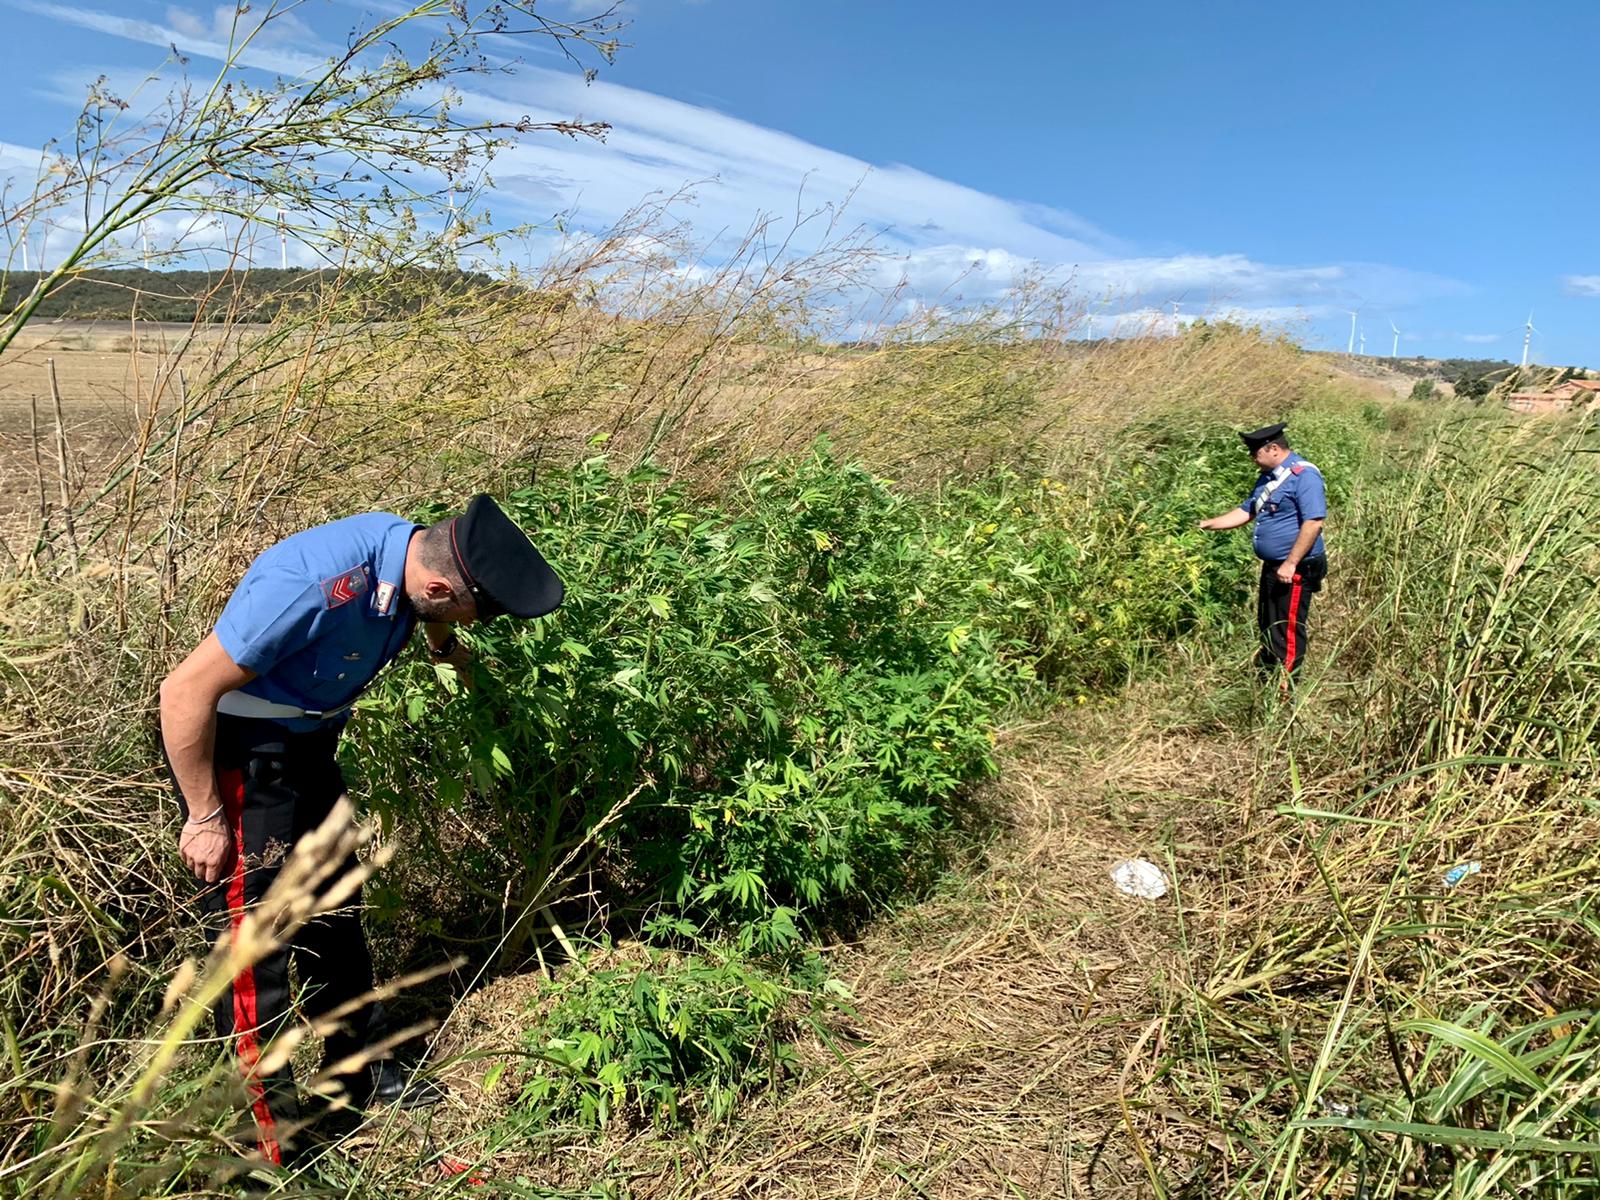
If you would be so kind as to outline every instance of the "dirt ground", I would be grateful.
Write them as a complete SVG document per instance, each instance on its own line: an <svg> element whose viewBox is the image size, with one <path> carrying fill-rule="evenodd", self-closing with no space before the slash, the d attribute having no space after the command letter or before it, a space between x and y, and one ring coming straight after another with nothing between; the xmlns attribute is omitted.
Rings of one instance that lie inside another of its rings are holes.
<svg viewBox="0 0 1600 1200"><path fill-rule="evenodd" d="M16 521L40 510L42 489L45 508L60 504L60 455L67 457L68 494L77 500L86 480L99 478L136 433L141 410L162 363L165 349L175 346L188 327L144 324L138 328L139 351L135 353L135 332L127 326L87 322L46 322L29 326L0 358L0 516ZM59 435L50 379L52 362L62 404Z"/></svg>
<svg viewBox="0 0 1600 1200"><path fill-rule="evenodd" d="M37 402L40 424L47 429L54 423L48 364L53 359L67 422L81 429L91 420L116 422L122 417L132 420L136 400L147 393L167 352L177 346L188 333L188 326L143 323L136 328L100 322L44 322L28 326L0 359L0 433L28 430L30 400Z"/></svg>

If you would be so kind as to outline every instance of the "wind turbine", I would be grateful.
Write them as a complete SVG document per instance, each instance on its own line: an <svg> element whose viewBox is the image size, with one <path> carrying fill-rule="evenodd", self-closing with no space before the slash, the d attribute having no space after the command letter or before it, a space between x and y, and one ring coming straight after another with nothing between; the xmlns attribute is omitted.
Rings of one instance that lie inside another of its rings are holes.
<svg viewBox="0 0 1600 1200"><path fill-rule="evenodd" d="M1397 357L1398 343L1400 332L1394 323L1391 318L1390 322L1394 340L1391 352L1391 358Z"/></svg>
<svg viewBox="0 0 1600 1200"><path fill-rule="evenodd" d="M1365 342L1366 340L1364 328L1360 332L1359 342L1360 344L1360 355L1365 357Z"/></svg>
<svg viewBox="0 0 1600 1200"><path fill-rule="evenodd" d="M1531 309L1526 324L1521 363L1521 368L1525 368L1528 364L1529 352L1532 334L1536 331L1532 323L1532 311Z"/></svg>
<svg viewBox="0 0 1600 1200"><path fill-rule="evenodd" d="M1172 314L1174 322L1174 336L1177 336L1181 331L1181 326L1179 322L1179 301L1174 299L1168 302L1172 305Z"/></svg>
<svg viewBox="0 0 1600 1200"><path fill-rule="evenodd" d="M149 269L150 263L150 256L147 221L142 218L139 223L139 229L142 251L142 258L145 269Z"/></svg>
<svg viewBox="0 0 1600 1200"><path fill-rule="evenodd" d="M1351 318L1351 329L1349 341L1347 348L1347 354L1354 354L1357 330L1357 318L1359 310L1347 310Z"/></svg>
<svg viewBox="0 0 1600 1200"><path fill-rule="evenodd" d="M282 270L287 270L286 212L280 206L277 210L277 222L280 241L280 265Z"/></svg>

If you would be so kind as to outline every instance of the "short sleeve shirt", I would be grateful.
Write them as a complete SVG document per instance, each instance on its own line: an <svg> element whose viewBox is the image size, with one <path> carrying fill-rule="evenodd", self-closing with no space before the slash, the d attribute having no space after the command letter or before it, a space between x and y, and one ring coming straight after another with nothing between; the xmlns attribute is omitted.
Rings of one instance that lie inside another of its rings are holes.
<svg viewBox="0 0 1600 1200"><path fill-rule="evenodd" d="M240 690L270 701L321 712L347 705L405 647L416 618L402 591L407 548L417 525L393 514L377 513L347 518L300 532L267 549L253 562L223 610L214 632L234 663L259 675ZM327 723L310 717L280 721L292 730L307 731ZM327 719L342 723L347 713Z"/></svg>
<svg viewBox="0 0 1600 1200"><path fill-rule="evenodd" d="M1253 489L1240 507L1253 516L1253 549L1260 559L1279 562L1287 557L1299 535L1301 524L1308 520L1325 520L1327 511L1324 481L1319 468L1292 452L1275 471L1261 473ZM1320 532L1307 557L1318 557L1326 553Z"/></svg>

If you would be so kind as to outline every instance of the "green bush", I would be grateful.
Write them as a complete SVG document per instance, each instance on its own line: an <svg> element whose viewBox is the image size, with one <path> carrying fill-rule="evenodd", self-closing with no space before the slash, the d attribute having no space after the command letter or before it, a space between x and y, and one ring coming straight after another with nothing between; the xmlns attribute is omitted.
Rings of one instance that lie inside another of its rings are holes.
<svg viewBox="0 0 1600 1200"><path fill-rule="evenodd" d="M532 1001L539 1015L526 1034L523 1047L540 1065L521 1082L517 1104L535 1113L597 1127L618 1120L676 1125L700 1114L717 1121L731 1114L739 1100L781 1082L795 1066L794 1052L786 1039L797 1018L809 1015L815 996L843 989L824 987L825 975L813 955L791 973L780 973L716 951L684 955L648 950L632 964L606 965L616 957L605 952L585 954L562 978L546 983Z"/></svg>
<svg viewBox="0 0 1600 1200"><path fill-rule="evenodd" d="M544 622L501 622L469 634L484 667L477 692L445 701L420 661L388 673L352 731L364 792L383 813L433 842L440 868L469 888L528 910L554 899L550 875L563 861L601 870L620 901L668 902L698 923L730 931L761 924L771 945L785 945L789 917L801 926L847 921L903 891L928 865L929 836L961 790L993 773L992 731L1003 708L1025 692L1050 688L1083 694L1120 685L1152 646L1233 608L1247 579L1242 542L1198 533L1193 523L1218 505L1220 448L1180 445L1136 455L1087 489L1000 473L929 496L903 495L862 468L836 463L824 446L803 459L753 468L719 506L692 497L651 467L617 475L603 456L512 495L507 503L559 566L570 587L565 607ZM460 844L439 842L439 804L487 835ZM1245 473L1220 486L1228 500L1249 484Z"/></svg>
<svg viewBox="0 0 1600 1200"><path fill-rule="evenodd" d="M571 584L566 606L548 622L502 624L470 634L486 670L479 691L443 704L421 663L390 673L357 732L358 762L377 807L428 834L439 802L496 836L440 857L458 878L501 895L511 873L513 901L536 904L550 870L577 847L586 866L600 856L623 892L671 900L698 914L739 925L785 907L845 911L903 887L940 801L992 771L988 730L1012 690L997 655L969 648L957 614L914 599L918 542L914 510L871 476L818 455L788 471L759 472L746 479L746 513L735 516L697 503L649 469L616 477L602 458L510 498L509 507L538 537ZM593 845L584 839L613 812L617 817Z"/></svg>

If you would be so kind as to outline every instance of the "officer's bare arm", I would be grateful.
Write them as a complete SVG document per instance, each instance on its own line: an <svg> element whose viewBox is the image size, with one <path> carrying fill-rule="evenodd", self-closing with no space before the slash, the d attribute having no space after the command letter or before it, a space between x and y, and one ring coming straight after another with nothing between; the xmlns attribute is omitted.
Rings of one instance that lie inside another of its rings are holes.
<svg viewBox="0 0 1600 1200"><path fill-rule="evenodd" d="M1292 568L1301 561L1314 545L1323 528L1325 521L1322 519L1302 521L1295 543L1284 561L1285 565Z"/></svg>
<svg viewBox="0 0 1600 1200"><path fill-rule="evenodd" d="M255 679L255 673L234 664L213 632L165 678L160 688L160 715L162 735L170 765L193 818L203 818L219 809L221 802L214 771L214 747L217 703L221 696Z"/></svg>
<svg viewBox="0 0 1600 1200"><path fill-rule="evenodd" d="M1203 530L1222 531L1234 529L1249 523L1252 519L1252 514L1247 510L1237 507L1219 515L1202 520L1198 527Z"/></svg>

